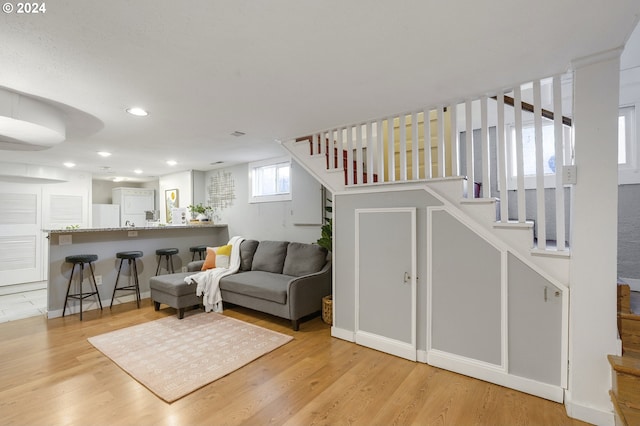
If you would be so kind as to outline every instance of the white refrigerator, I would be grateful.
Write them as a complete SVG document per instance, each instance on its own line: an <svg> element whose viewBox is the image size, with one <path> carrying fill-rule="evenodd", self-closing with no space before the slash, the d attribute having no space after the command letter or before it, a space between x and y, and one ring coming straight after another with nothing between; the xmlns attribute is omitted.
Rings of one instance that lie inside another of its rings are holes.
<svg viewBox="0 0 640 426"><path fill-rule="evenodd" d="M124 227L131 226L135 226L142 227L146 225L146 211L151 211L155 210L155 191L152 189L136 188L112 188L112 200L113 204L120 205L120 226Z"/></svg>
<svg viewBox="0 0 640 426"><path fill-rule="evenodd" d="M116 204L92 204L92 228L120 228L120 206Z"/></svg>

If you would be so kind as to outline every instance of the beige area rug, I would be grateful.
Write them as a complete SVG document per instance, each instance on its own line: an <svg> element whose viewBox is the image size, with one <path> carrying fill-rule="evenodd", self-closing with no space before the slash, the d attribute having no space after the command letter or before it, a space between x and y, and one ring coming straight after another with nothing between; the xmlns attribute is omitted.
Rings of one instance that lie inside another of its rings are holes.
<svg viewBox="0 0 640 426"><path fill-rule="evenodd" d="M290 341L292 337L215 313L206 313L202 312L178 320L176 316L169 317L88 338L88 341L134 378L166 402L172 402L226 375Z"/></svg>

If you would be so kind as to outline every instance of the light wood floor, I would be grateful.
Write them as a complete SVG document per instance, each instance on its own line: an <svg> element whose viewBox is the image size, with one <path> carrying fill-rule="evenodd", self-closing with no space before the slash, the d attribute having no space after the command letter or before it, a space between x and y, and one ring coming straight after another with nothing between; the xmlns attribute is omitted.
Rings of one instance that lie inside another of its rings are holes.
<svg viewBox="0 0 640 426"><path fill-rule="evenodd" d="M562 405L419 363L411 362L330 337L329 327L318 318L302 323L299 333L291 331L288 321L236 307L225 310L226 315L294 336L293 341L219 380L171 404L165 403L129 376L87 342L86 338L109 331L175 314L169 307L156 313L147 298L142 308L136 309L134 304L117 305L111 310L85 312L83 323L76 315L50 320L38 317L0 324L0 424L7 425L233 425L237 424L258 425L329 425L350 424L373 425L571 425L584 424L568 418Z"/></svg>

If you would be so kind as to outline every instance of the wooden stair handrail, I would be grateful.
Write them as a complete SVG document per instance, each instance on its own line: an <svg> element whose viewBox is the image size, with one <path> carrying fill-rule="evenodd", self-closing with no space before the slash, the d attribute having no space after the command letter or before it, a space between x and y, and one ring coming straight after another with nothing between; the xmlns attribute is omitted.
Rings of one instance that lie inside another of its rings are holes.
<svg viewBox="0 0 640 426"><path fill-rule="evenodd" d="M534 105L521 100L521 105L522 109L530 113L534 113ZM554 112L544 109L541 110L542 117L552 120L554 120ZM512 107L516 106L515 105L515 98L505 95L504 96L504 103ZM567 126L572 127L572 119L566 116L562 116L562 123ZM497 100L497 96L493 96L492 99Z"/></svg>

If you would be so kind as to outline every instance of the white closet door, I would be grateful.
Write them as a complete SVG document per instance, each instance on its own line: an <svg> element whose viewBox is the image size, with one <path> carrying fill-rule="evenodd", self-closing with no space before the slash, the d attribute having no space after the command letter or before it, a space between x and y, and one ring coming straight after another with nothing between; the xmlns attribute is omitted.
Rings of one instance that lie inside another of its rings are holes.
<svg viewBox="0 0 640 426"><path fill-rule="evenodd" d="M43 279L42 251L44 235L41 229L41 194L40 185L34 185L15 183L8 184L0 183L0 286L39 281Z"/></svg>
<svg viewBox="0 0 640 426"><path fill-rule="evenodd" d="M412 360L416 360L416 208L382 208L378 209L356 209L356 235L356 343Z"/></svg>

